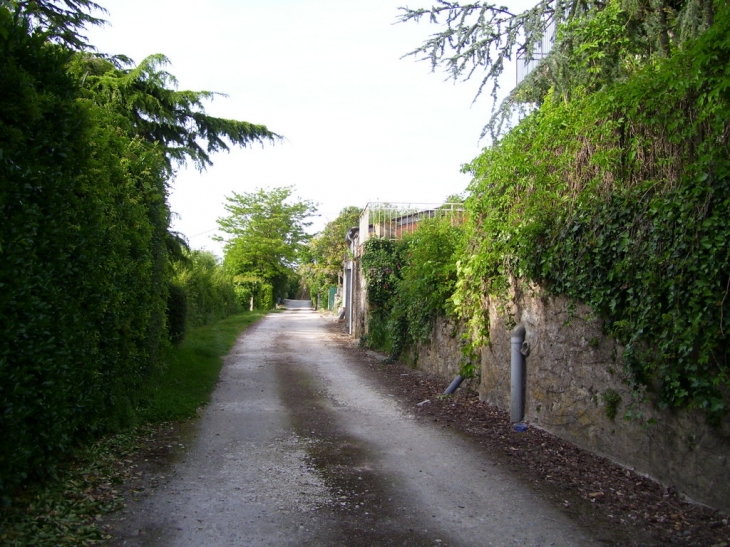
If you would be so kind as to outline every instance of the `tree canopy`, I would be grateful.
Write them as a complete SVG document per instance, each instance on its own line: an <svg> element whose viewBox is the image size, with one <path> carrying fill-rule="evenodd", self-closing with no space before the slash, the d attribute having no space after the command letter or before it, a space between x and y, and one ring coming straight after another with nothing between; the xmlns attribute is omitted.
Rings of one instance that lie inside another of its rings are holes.
<svg viewBox="0 0 730 547"><path fill-rule="evenodd" d="M430 62L433 70L442 68L454 81L480 78L476 100L485 89L490 89L495 105L500 77L508 61L528 62L535 60L545 37L552 43L552 49L533 72L519 84L493 114L482 132L496 138L513 125L515 111L526 113L535 104L541 104L550 89L559 89L557 97L567 98L570 90L580 86L586 78L607 82L626 75L635 66L650 63L657 57L667 57L686 40L697 36L712 24L714 13L712 0L541 0L528 9L518 12L490 2L462 3L438 0L431 8L400 8L399 22L418 21L425 18L442 28L421 45L407 54ZM592 20L598 17L603 17L597 26ZM612 10L609 15L601 14L608 9Z"/></svg>
<svg viewBox="0 0 730 547"><path fill-rule="evenodd" d="M346 234L349 229L358 225L361 209L357 207L351 206L343 209L335 219L327 223L323 230L310 241L299 269L306 285L313 296L321 293L326 287L338 284L338 276L342 271L348 248Z"/></svg>
<svg viewBox="0 0 730 547"><path fill-rule="evenodd" d="M225 208L229 215L218 219L220 230L229 236L221 239L226 240L224 266L232 275L257 277L274 285L275 296L286 296L287 283L296 266L301 251L310 237L305 230L311 223L307 219L316 213L316 206L311 200L292 199L294 187L288 186L271 189L258 189L254 191L240 194L234 192L232 196L226 198Z"/></svg>

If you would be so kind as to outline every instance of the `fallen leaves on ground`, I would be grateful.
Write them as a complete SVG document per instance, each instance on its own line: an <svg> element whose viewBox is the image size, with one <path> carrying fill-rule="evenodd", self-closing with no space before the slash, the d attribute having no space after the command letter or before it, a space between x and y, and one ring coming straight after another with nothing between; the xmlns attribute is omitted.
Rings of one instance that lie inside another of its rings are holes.
<svg viewBox="0 0 730 547"><path fill-rule="evenodd" d="M710 508L686 501L672 488L667 488L631 470L582 449L545 431L532 427L523 432L516 432L508 413L480 401L477 392L461 388L452 396L442 396L448 382L434 376L397 364L378 363L371 359L369 366L378 370L391 391L397 392L407 403L416 416L465 433L478 440L499 465L503 465L539 492L563 506L565 512L577 519L584 520L594 514L596 524L611 523L625 530L629 545L644 546L668 545L686 547L730 547L730 528L728 516Z"/></svg>

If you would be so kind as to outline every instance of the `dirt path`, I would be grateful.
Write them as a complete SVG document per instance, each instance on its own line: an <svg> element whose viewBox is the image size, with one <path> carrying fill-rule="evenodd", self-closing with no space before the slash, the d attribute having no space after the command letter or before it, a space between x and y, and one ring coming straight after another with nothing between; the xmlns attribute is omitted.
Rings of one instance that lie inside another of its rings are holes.
<svg viewBox="0 0 730 547"><path fill-rule="evenodd" d="M612 538L571 518L508 473L475 442L458 433L418 419L398 402L393 392L360 362L368 357L343 345L327 328L328 320L311 311L299 310L270 315L243 335L229 356L211 403L181 444L189 445L158 479L159 486L115 516L112 524L116 536L113 545L144 546L413 546L579 546L616 544Z"/></svg>

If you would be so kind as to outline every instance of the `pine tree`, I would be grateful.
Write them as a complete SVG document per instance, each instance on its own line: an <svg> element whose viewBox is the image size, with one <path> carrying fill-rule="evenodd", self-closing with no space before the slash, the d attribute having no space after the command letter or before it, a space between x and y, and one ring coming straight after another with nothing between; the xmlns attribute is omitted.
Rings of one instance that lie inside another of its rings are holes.
<svg viewBox="0 0 730 547"><path fill-rule="evenodd" d="M483 130L481 138L488 134L494 139L499 138L519 117L541 103L550 89L557 89L561 98L569 97L569 90L584 85L587 79L595 83L595 66L588 66L575 59L593 48L594 55L590 61L601 59L601 82L625 76L625 64L649 63L654 57L667 57L683 43L705 31L713 22L713 0L542 0L530 8L520 12L488 2L461 3L438 0L435 6L427 9L400 8L399 22L418 21L425 18L442 28L407 55L430 62L432 70L443 69L451 80L462 81L478 77L480 81L475 100L488 88L493 101L493 115ZM537 68L515 88L501 104L497 105L498 82L507 62L515 59L525 64L534 61L544 53L543 40L549 41L550 53L541 60ZM613 18L603 13L610 8Z"/></svg>

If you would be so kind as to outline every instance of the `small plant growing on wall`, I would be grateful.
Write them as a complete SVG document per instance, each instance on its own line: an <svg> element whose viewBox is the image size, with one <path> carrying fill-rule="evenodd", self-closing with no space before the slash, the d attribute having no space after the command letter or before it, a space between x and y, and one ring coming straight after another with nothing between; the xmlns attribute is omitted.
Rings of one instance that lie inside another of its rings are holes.
<svg viewBox="0 0 730 547"><path fill-rule="evenodd" d="M604 403L604 411L606 415L610 420L614 420L617 414L618 408L621 402L621 396L614 390L609 388L602 394L602 398Z"/></svg>

